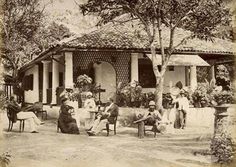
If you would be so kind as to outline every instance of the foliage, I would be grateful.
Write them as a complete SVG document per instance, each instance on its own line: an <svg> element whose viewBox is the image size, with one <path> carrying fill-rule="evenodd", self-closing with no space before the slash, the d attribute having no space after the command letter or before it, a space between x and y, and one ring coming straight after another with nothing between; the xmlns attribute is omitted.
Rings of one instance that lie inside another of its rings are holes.
<svg viewBox="0 0 236 167"><path fill-rule="evenodd" d="M166 93L168 94L163 94L163 108L168 109L169 108L173 108L173 103L172 105L173 99L174 98L172 98L170 93Z"/></svg>
<svg viewBox="0 0 236 167"><path fill-rule="evenodd" d="M0 154L0 166L3 167L7 167L9 165L11 156L7 151L5 154L4 152L1 156Z"/></svg>
<svg viewBox="0 0 236 167"><path fill-rule="evenodd" d="M203 40L209 40L213 41L216 36L220 26L229 27L231 19L229 12L229 9L226 9L223 1L215 1L183 0L155 0L151 1L145 0L119 0L115 1L111 0L88 0L86 4L80 5L80 9L84 15L93 14L98 15L100 18L99 25L105 24L109 22L114 22L123 23L136 21L138 22L137 26L142 28L145 32L148 38L149 43L148 47L149 47L152 55L148 57L152 60L153 69L156 79L156 103L159 108L162 106L162 97L164 80L163 79L167 66L170 57L175 50L186 43L190 39L195 38L199 38ZM185 36L176 38L175 31L179 28L181 28L188 31ZM161 68L158 69L157 57L156 52L158 48L161 54L162 60ZM163 39L162 31L167 28L169 32L169 38ZM116 19L123 15L123 19ZM169 43L165 47L163 42Z"/></svg>
<svg viewBox="0 0 236 167"><path fill-rule="evenodd" d="M228 92L230 89L230 78L228 69L223 65L219 65L217 66L216 75L216 85L218 86L222 86L223 90L227 90Z"/></svg>
<svg viewBox="0 0 236 167"><path fill-rule="evenodd" d="M232 162L233 158L234 148L234 144L232 138L230 136L223 133L219 136L215 136L212 140L211 143L211 148L212 156L213 154L216 158L216 162L219 163L223 164L224 163L228 163Z"/></svg>
<svg viewBox="0 0 236 167"><path fill-rule="evenodd" d="M83 91L89 91L92 84L92 78L91 78L85 74L83 75L79 75L77 78L77 80L75 86L79 88Z"/></svg>
<svg viewBox="0 0 236 167"><path fill-rule="evenodd" d="M134 82L123 84L123 86L121 82L119 87L118 85L117 94L117 100L118 105L122 105L132 107L140 107L142 99L142 88L137 81L134 81Z"/></svg>
<svg viewBox="0 0 236 167"><path fill-rule="evenodd" d="M191 97L192 97L193 105L196 107L205 107L210 105L211 99L211 94L215 86L214 87L214 82L213 80L209 83L206 79L206 82L204 83L199 83L197 87L193 93Z"/></svg>
<svg viewBox="0 0 236 167"><path fill-rule="evenodd" d="M218 91L214 90L211 95L212 99L211 103L214 105L230 104L232 104L234 101L234 96L232 91L228 91L224 90L222 91Z"/></svg>
<svg viewBox="0 0 236 167"><path fill-rule="evenodd" d="M21 67L24 63L30 59L29 55L24 55L30 40L31 41L39 27L42 21L43 15L43 10L40 5L40 0L34 0L30 1L26 0L17 1L13 0L6 0L8 1L3 1L2 6L1 14L3 17L1 20L1 24L3 28L1 35L4 44L1 49L2 53L2 57L4 58L3 63L6 66L4 67L14 71Z"/></svg>

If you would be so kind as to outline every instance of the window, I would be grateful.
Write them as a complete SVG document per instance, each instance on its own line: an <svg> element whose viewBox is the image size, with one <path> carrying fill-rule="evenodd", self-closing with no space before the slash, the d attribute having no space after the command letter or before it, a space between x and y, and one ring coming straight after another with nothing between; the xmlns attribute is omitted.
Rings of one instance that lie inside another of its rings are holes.
<svg viewBox="0 0 236 167"><path fill-rule="evenodd" d="M49 88L52 88L52 72L49 72Z"/></svg>
<svg viewBox="0 0 236 167"><path fill-rule="evenodd" d="M174 66L168 66L168 70L170 71L174 71Z"/></svg>
<svg viewBox="0 0 236 167"><path fill-rule="evenodd" d="M63 72L59 72L59 87L62 87L63 85L64 78L63 77Z"/></svg>
<svg viewBox="0 0 236 167"><path fill-rule="evenodd" d="M139 81L140 85L144 88L150 88L155 87L156 83L156 81L152 66L151 60L143 58L144 59L139 59L138 62Z"/></svg>
<svg viewBox="0 0 236 167"><path fill-rule="evenodd" d="M32 74L25 76L23 79L23 86L24 90L28 91L29 90L33 90L33 74Z"/></svg>

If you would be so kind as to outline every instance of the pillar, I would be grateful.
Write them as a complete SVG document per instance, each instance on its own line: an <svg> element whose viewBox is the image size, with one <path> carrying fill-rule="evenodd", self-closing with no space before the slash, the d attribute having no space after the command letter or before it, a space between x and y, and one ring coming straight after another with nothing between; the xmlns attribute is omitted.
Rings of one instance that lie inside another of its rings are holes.
<svg viewBox="0 0 236 167"><path fill-rule="evenodd" d="M46 104L47 102L47 90L49 87L49 65L50 61L42 61L43 65L43 103Z"/></svg>
<svg viewBox="0 0 236 167"><path fill-rule="evenodd" d="M73 86L73 56L72 52L65 52L65 88L72 88Z"/></svg>
<svg viewBox="0 0 236 167"><path fill-rule="evenodd" d="M190 87L193 92L196 88L197 86L197 75L196 66L191 66L190 69Z"/></svg>
<svg viewBox="0 0 236 167"><path fill-rule="evenodd" d="M57 101L56 90L59 85L59 63L57 62L58 61L52 60L52 99L51 104L57 104Z"/></svg>
<svg viewBox="0 0 236 167"><path fill-rule="evenodd" d="M138 74L139 76L138 71L138 55L140 54L136 53L131 53L131 82L135 80L135 81L139 81Z"/></svg>
<svg viewBox="0 0 236 167"><path fill-rule="evenodd" d="M214 80L215 82L215 67L216 66L212 65L210 70L210 74L211 80Z"/></svg>

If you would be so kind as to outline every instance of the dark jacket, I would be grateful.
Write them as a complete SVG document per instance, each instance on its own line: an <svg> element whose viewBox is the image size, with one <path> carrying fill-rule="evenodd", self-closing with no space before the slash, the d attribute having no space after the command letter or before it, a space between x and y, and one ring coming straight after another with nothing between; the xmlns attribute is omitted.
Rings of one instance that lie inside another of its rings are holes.
<svg viewBox="0 0 236 167"><path fill-rule="evenodd" d="M9 101L7 105L7 114L9 119L14 123L16 122L17 118L17 112L18 114L21 110L20 106L14 101Z"/></svg>
<svg viewBox="0 0 236 167"><path fill-rule="evenodd" d="M117 117L119 113L119 108L114 102L111 107L106 111L111 114L109 115L111 116L103 115L101 119L109 119L107 120L111 123L114 123L114 118L118 118Z"/></svg>

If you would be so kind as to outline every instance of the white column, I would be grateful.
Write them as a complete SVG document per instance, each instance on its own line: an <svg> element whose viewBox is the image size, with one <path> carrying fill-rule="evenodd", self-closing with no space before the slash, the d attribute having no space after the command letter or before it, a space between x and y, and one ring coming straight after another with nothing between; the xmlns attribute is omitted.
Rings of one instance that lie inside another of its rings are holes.
<svg viewBox="0 0 236 167"><path fill-rule="evenodd" d="M73 87L73 56L72 52L65 52L65 88L69 88Z"/></svg>
<svg viewBox="0 0 236 167"><path fill-rule="evenodd" d="M196 66L191 66L190 69L190 87L193 92L196 88L197 86L197 75Z"/></svg>
<svg viewBox="0 0 236 167"><path fill-rule="evenodd" d="M212 65L210 71L211 79L215 81L215 70L214 65Z"/></svg>
<svg viewBox="0 0 236 167"><path fill-rule="evenodd" d="M43 102L44 104L47 103L47 90L49 86L49 65L50 61L42 61L43 65Z"/></svg>
<svg viewBox="0 0 236 167"><path fill-rule="evenodd" d="M56 104L56 89L59 85L59 63L57 61L53 60L52 61L52 99L51 104Z"/></svg>
<svg viewBox="0 0 236 167"><path fill-rule="evenodd" d="M139 81L138 74L139 76L138 71L138 55L140 54L136 53L131 53L131 82L135 80L135 81Z"/></svg>

